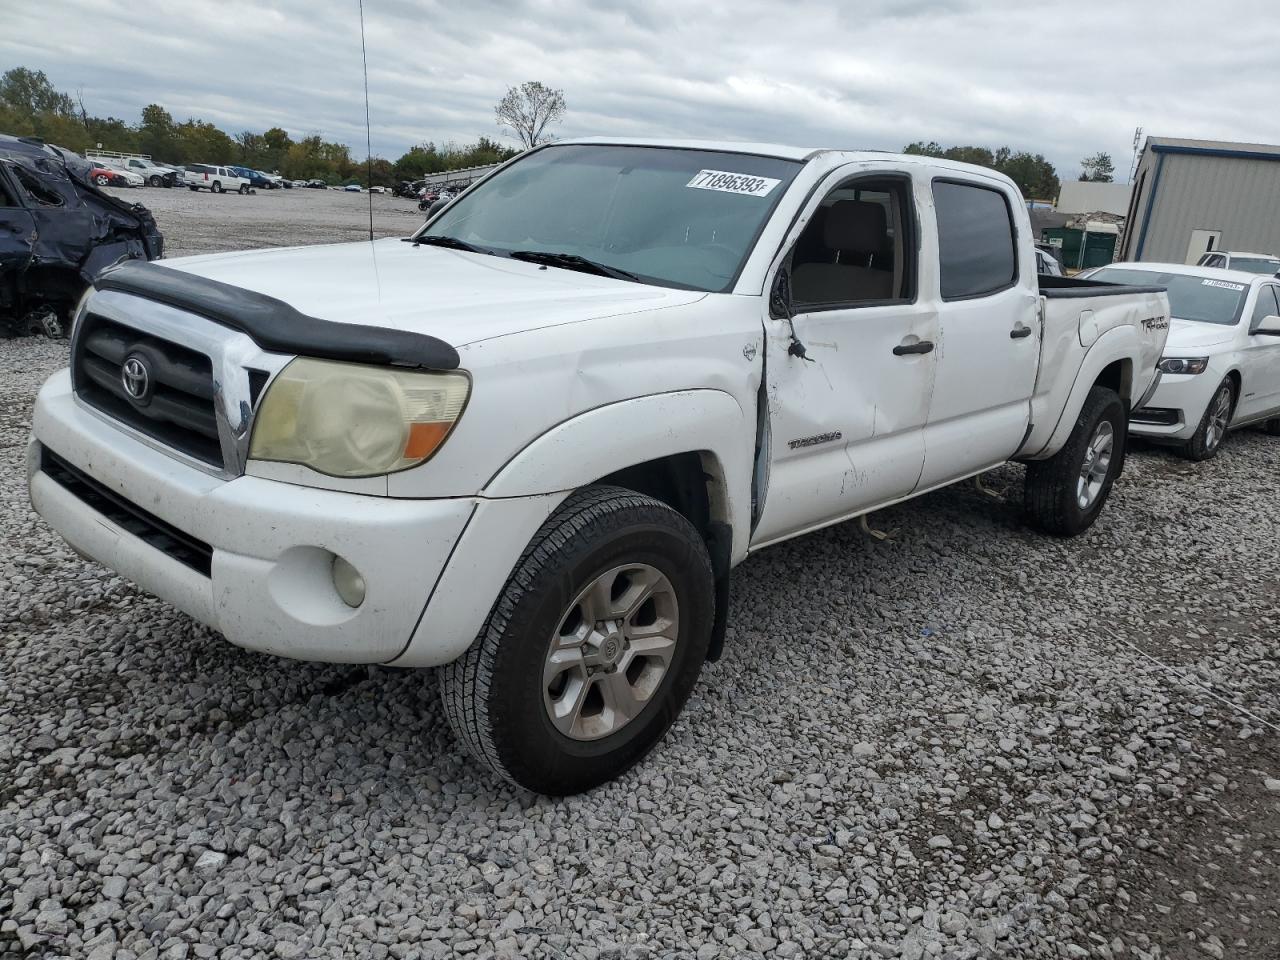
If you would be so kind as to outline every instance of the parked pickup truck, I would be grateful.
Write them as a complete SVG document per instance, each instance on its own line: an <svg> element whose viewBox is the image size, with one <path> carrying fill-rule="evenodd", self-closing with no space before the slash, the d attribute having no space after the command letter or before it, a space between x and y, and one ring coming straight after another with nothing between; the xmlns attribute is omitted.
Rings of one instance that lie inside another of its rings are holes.
<svg viewBox="0 0 1280 960"><path fill-rule="evenodd" d="M1160 289L1037 278L1030 222L1013 182L986 169L920 157L726 143L577 141L527 151L470 188L409 238L121 265L102 274L75 322L70 369L54 375L38 395L28 464L33 505L75 547L251 650L315 660L435 667L448 720L474 756L510 781L553 795L583 790L619 774L661 739L725 637L730 569L755 550L982 473L1011 459L1026 462L1025 514L1049 534L1075 535L1093 524L1123 466L1128 413L1151 393L1168 326L1168 302Z"/></svg>

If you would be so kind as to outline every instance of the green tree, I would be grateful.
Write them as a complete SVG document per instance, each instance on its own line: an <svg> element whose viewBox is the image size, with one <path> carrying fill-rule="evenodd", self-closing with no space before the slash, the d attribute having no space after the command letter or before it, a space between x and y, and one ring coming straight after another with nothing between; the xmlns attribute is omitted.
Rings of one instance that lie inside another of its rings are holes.
<svg viewBox="0 0 1280 960"><path fill-rule="evenodd" d="M1005 146L993 150L979 146L956 146L944 148L936 142L918 141L904 146L903 153L934 157L974 164L996 170L1012 179L1027 199L1049 199L1057 196L1060 184L1056 169L1043 155L1020 151L1016 152Z"/></svg>
<svg viewBox="0 0 1280 960"><path fill-rule="evenodd" d="M12 109L18 117L33 120L44 114L66 117L75 117L75 106L70 96L55 90L43 71L33 71L24 67L15 67L0 75L0 102Z"/></svg>
<svg viewBox="0 0 1280 960"><path fill-rule="evenodd" d="M1082 171L1079 177L1079 181L1110 182L1114 181L1114 164L1109 154L1104 152L1101 152L1081 160Z"/></svg>

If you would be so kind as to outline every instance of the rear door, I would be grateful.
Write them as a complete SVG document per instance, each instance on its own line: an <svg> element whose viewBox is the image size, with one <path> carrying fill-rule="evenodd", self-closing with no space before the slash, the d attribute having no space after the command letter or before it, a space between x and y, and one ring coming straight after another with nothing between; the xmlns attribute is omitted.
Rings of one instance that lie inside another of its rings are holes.
<svg viewBox="0 0 1280 960"><path fill-rule="evenodd" d="M930 256L922 250L921 196L909 169L887 165L865 173L849 168L834 172L812 196L793 229L781 268L791 277L793 317L775 311L766 321L767 479L752 545L758 546L855 515L911 494L925 458L922 436L933 380L937 319L934 301L920 295Z"/></svg>
<svg viewBox="0 0 1280 960"><path fill-rule="evenodd" d="M31 214L19 204L17 187L6 165L0 162L0 307L7 306L5 298L18 277L25 271L31 258L34 235L34 223Z"/></svg>
<svg viewBox="0 0 1280 960"><path fill-rule="evenodd" d="M924 438L925 462L918 489L926 489L984 470L1011 457L1025 439L1039 359L1038 289L1035 279L1029 220L1018 196L999 181L946 173L935 176L931 185L938 250L938 286L928 294L937 301L940 320L935 379Z"/></svg>

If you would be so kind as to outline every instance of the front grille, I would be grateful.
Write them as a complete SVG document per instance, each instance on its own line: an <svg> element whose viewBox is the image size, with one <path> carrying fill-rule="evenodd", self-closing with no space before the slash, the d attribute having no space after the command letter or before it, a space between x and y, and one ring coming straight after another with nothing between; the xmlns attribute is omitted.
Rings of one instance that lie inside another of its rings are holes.
<svg viewBox="0 0 1280 960"><path fill-rule="evenodd" d="M58 484L113 523L174 559L206 577L210 575L212 552L211 546L187 534L128 500L69 463L45 447L41 455L41 470Z"/></svg>
<svg viewBox="0 0 1280 960"><path fill-rule="evenodd" d="M204 354L91 313L84 317L72 363L75 392L89 405L172 448L220 469L224 465L215 411L215 395L211 360ZM147 386L143 397L131 398L125 386L124 366L131 358L139 360L145 370Z"/></svg>
<svg viewBox="0 0 1280 960"><path fill-rule="evenodd" d="M1181 422L1180 410L1168 408L1156 408L1144 407L1133 412L1130 418L1133 423L1167 426L1175 426Z"/></svg>

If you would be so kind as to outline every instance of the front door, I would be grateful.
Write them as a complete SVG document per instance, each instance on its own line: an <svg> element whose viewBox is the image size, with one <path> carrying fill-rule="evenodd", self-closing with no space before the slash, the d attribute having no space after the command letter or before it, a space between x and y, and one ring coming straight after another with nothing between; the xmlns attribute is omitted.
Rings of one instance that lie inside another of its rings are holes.
<svg viewBox="0 0 1280 960"><path fill-rule="evenodd" d="M909 173L880 173L857 176L837 172L818 192L794 232L792 245L780 269L789 271L794 315L789 323L784 315L766 319L767 481L757 495L758 520L751 544L759 546L856 515L910 494L918 481L924 458L922 434L933 384L938 315L932 303L919 296L920 203Z"/></svg>
<svg viewBox="0 0 1280 960"><path fill-rule="evenodd" d="M938 246L938 289L929 293L939 299L940 326L935 381L924 439L926 459L919 489L928 489L994 466L1014 454L1025 438L1039 360L1038 287L1025 274L1034 269L1030 255L1020 256L1018 233L1030 230L1025 213L1015 221L1013 199L1000 183L947 177L932 182Z"/></svg>
<svg viewBox="0 0 1280 960"><path fill-rule="evenodd" d="M1280 338L1253 334L1267 316L1280 316L1280 287L1275 284L1265 284L1258 287L1248 323L1248 331L1241 354L1241 395L1237 402L1234 420L1250 420L1280 410Z"/></svg>
<svg viewBox="0 0 1280 960"><path fill-rule="evenodd" d="M0 164L0 310L5 309L5 297L18 276L25 271L31 258L34 239L34 224L32 216L24 207L18 205L16 186Z"/></svg>

